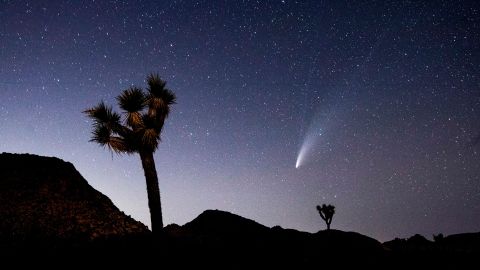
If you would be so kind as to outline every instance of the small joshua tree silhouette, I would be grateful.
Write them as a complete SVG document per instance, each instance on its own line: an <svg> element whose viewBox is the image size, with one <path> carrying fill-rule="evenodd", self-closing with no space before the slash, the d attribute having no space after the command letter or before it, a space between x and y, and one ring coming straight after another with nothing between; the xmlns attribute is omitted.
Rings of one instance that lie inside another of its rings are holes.
<svg viewBox="0 0 480 270"><path fill-rule="evenodd" d="M335 212L335 206L329 204L329 205L322 204L322 206L317 205L317 207L316 208L319 213L321 217L325 222L327 226L327 230L330 230L330 225L332 221L333 216Z"/></svg>

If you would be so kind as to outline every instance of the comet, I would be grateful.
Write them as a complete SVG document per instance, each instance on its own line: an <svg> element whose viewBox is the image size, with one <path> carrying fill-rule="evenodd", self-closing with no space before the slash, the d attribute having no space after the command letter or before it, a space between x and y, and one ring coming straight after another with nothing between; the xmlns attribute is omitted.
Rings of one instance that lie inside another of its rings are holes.
<svg viewBox="0 0 480 270"><path fill-rule="evenodd" d="M322 136L321 129L319 133L317 129L317 132L313 132L309 131L306 135L301 146L297 156L295 167L297 169L305 163L307 158L311 156L315 145L318 140L318 137Z"/></svg>
<svg viewBox="0 0 480 270"><path fill-rule="evenodd" d="M311 120L310 124L306 130L306 132L298 152L295 164L295 168L298 169L306 164L310 160L315 157L315 155L322 146L322 140L325 144L325 139L322 139L326 133L327 129L336 124L332 120L336 117L336 113L333 109L325 108L321 111L318 111Z"/></svg>

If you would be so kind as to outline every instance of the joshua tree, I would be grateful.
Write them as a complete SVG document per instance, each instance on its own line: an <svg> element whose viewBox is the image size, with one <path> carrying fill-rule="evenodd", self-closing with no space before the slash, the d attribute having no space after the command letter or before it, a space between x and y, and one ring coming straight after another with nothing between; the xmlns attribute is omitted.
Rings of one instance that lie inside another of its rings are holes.
<svg viewBox="0 0 480 270"><path fill-rule="evenodd" d="M170 110L170 106L175 103L176 98L174 93L165 87L166 83L157 74L152 74L147 77L148 86L146 91L136 87L131 87L120 94L117 98L118 105L123 111L122 115L115 112L102 101L96 106L86 110L84 113L93 120L93 128L91 141L95 142L117 153L124 154L139 154L144 171L146 182L148 198L148 203L150 211L152 232L159 232L163 227L161 204L157 174L153 155L157 148L160 140L160 135Z"/></svg>
<svg viewBox="0 0 480 270"><path fill-rule="evenodd" d="M322 219L326 222L327 228L327 230L330 230L330 225L332 221L333 216L335 212L335 206L329 204L329 205L322 204L322 206L317 205L317 207L316 208L320 215Z"/></svg>

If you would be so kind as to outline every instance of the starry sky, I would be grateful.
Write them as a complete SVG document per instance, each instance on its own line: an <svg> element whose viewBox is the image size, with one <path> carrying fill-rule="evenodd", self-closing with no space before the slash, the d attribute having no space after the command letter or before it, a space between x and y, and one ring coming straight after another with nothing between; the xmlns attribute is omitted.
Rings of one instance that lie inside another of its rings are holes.
<svg viewBox="0 0 480 270"><path fill-rule="evenodd" d="M207 1L19 1L0 0L0 152L30 153L58 157L73 163L92 186L108 196L123 211L148 225L149 219L145 182L139 156L117 156L90 141L91 122L81 112L102 100L115 106L115 96L131 85L144 87L146 75L157 71L179 98L165 125L160 146L155 155L162 197L165 223L185 224L206 209L222 209L253 219L268 226L276 225L312 232L326 228L315 209L316 204L329 203L337 206L332 228L359 232L383 241L420 233L430 238L432 234L480 231L480 147L476 139L480 134L480 4L476 1ZM300 167L296 168L299 152L304 152Z"/></svg>

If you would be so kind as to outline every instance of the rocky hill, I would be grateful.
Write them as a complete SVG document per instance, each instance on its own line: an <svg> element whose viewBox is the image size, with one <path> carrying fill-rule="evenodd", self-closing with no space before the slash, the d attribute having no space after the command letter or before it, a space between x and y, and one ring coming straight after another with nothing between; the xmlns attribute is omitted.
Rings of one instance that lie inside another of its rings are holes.
<svg viewBox="0 0 480 270"><path fill-rule="evenodd" d="M71 163L65 162L57 158L45 157L26 154L15 154L1 153L0 161L0 237L4 242L9 240L18 243L22 241L51 239L78 240L91 240L114 236L118 237L135 234L144 234L149 232L146 226L123 213L112 203L110 199L89 185Z"/></svg>
<svg viewBox="0 0 480 270"><path fill-rule="evenodd" d="M165 228L165 234L171 238L170 250L175 250L171 256L189 254L194 261L207 263L205 260L214 259L208 263L230 265L246 267L251 267L254 261L256 266L275 267L282 267L286 265L297 268L302 268L317 265L329 266L350 264L350 261L342 261L341 257L347 257L365 265L371 265L384 257L384 249L381 243L374 239L357 233L334 230L322 231L314 233L303 232L291 229L284 229L279 226L270 228L251 220L228 212L217 210L206 210L193 220L182 226L176 225L170 225ZM318 263L319 258L324 261Z"/></svg>
<svg viewBox="0 0 480 270"><path fill-rule="evenodd" d="M480 255L480 233L476 233L464 233L438 237L432 242L423 236L418 234L405 239L396 238L383 244L388 251L391 261L396 261L400 262L404 265L421 265L431 269L433 265L441 269L445 268L449 266L453 269L470 269L472 264L476 264Z"/></svg>

